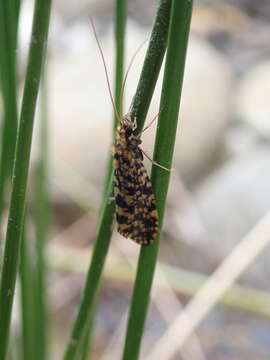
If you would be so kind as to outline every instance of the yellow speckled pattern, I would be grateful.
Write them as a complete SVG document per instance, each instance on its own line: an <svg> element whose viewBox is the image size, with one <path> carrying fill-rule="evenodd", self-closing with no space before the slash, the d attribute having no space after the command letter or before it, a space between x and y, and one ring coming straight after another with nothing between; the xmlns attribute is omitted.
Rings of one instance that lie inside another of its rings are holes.
<svg viewBox="0 0 270 360"><path fill-rule="evenodd" d="M129 238L141 245L148 245L153 242L158 232L158 216L156 208L156 204L151 182L143 163L143 153L139 146L142 143L139 137L133 135L133 131L136 126L128 114L123 117L119 126L114 147L114 192L116 207L116 218L118 225L117 229L120 234L127 238Z"/></svg>

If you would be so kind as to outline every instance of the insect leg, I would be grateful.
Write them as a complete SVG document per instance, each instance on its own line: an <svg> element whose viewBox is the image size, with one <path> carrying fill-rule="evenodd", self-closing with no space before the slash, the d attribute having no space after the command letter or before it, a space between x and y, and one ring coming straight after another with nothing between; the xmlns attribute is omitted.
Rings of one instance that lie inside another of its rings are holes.
<svg viewBox="0 0 270 360"><path fill-rule="evenodd" d="M139 135L139 136L152 125L154 121L158 118L160 114L163 110L164 106L160 109L160 110L156 116L155 114L155 116L149 123L141 132Z"/></svg>
<svg viewBox="0 0 270 360"><path fill-rule="evenodd" d="M171 169L167 168L151 159L144 150L141 149L142 152L149 161L150 161L155 165L163 169L164 170L168 171L169 172L170 172L174 169Z"/></svg>

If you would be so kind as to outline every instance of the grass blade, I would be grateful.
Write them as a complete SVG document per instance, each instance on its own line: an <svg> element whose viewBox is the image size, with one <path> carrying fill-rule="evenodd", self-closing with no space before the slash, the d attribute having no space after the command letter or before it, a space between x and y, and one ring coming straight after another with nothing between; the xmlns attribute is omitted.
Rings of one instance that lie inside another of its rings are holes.
<svg viewBox="0 0 270 360"><path fill-rule="evenodd" d="M89 270L87 276L78 313L74 323L72 333L64 357L65 360L71 360L75 359L85 332L86 327L89 323L91 314L92 307L94 306L102 270L108 250L112 231L112 222L114 211L114 206L113 202L104 202L102 210L100 214L100 222L98 227L96 244L94 248ZM109 192L112 186L112 178L110 179ZM111 192L106 195L106 200L110 196Z"/></svg>
<svg viewBox="0 0 270 360"><path fill-rule="evenodd" d="M35 5L34 17L30 49L24 90L22 106L19 129L16 146L15 163L13 173L13 179L11 201L9 214L3 265L1 280L0 297L0 359L5 359L7 351L9 334L10 322L19 254L20 246L20 240L22 236L24 217L26 191L33 127L36 102L41 74L43 61L45 53L49 22L51 4L51 0L36 0Z"/></svg>
<svg viewBox="0 0 270 360"><path fill-rule="evenodd" d="M115 105L119 115L121 112L122 93L122 89L124 66L125 35L126 21L126 0L116 0L115 15L115 40L116 48L115 71L115 91L114 93ZM95 307L96 306L92 306L91 314L89 317L89 323L87 324L87 328L84 332L84 338L81 342L79 351L81 360L88 359L92 342L92 333L94 321ZM104 198L106 202L107 193L110 182L112 170L112 155L110 150L106 174L106 179L104 195ZM115 113L114 115L113 138L118 125L118 119Z"/></svg>
<svg viewBox="0 0 270 360"><path fill-rule="evenodd" d="M95 303L96 295L98 288L103 267L107 254L112 231L112 225L114 213L114 203L107 201L113 191L113 176L111 170L110 175L110 179L108 183L108 190L102 208L100 215L100 220L97 232L96 241L90 265L88 272L84 289L78 313L74 323L71 335L65 351L64 360L75 360L78 349L83 338L84 330L90 318L93 307ZM153 93L163 58L165 52L169 21L169 16L171 0L162 0L158 9L145 60L142 72L145 76L141 76L135 95L133 106L136 106L136 112L142 116L138 120L138 124L142 129L145 118Z"/></svg>
<svg viewBox="0 0 270 360"><path fill-rule="evenodd" d="M142 130L152 97L156 84L166 49L171 6L171 0L161 0L157 12L155 21L151 35L150 43L147 52L136 92L133 101L131 112L131 118L137 118L137 126L136 133L139 134Z"/></svg>
<svg viewBox="0 0 270 360"><path fill-rule="evenodd" d="M124 69L124 63L125 41L126 15L126 0L116 0L115 19L115 32L116 54L115 77L115 98L116 108L119 114L121 114L122 100L121 96L122 94L122 88ZM114 124L114 130L116 130L118 123L117 118L115 115Z"/></svg>
<svg viewBox="0 0 270 360"><path fill-rule="evenodd" d="M119 114L121 113L122 99L121 100L122 90L122 86L124 74L124 61L125 47L126 13L126 0L116 0L115 15L115 40L116 48L115 71L115 83L114 96L116 108ZM107 192L112 170L112 155L110 150L106 172L106 176L104 196L108 193ZM113 138L116 131L118 124L118 119L115 113L114 115Z"/></svg>
<svg viewBox="0 0 270 360"><path fill-rule="evenodd" d="M6 180L11 178L11 173L14 159L15 143L17 128L17 100L16 77L16 41L17 35L18 7L19 5L17 0L12 0L8 1L0 1L0 42L2 45L2 50L0 54L0 72L2 92L3 98L4 112L1 144L0 163L0 221L3 208L5 186L8 181Z"/></svg>
<svg viewBox="0 0 270 360"><path fill-rule="evenodd" d="M39 160L37 166L35 192L35 202L33 206L33 215L30 221L34 221L35 231L34 239L29 239L29 217L30 210L26 212L24 230L24 235L22 238L20 260L21 305L22 321L22 354L21 358L25 360L33 360L38 359L43 360L47 358L47 324L48 320L47 316L46 279L46 269L44 257L44 249L47 238L49 221L49 214L47 188L47 172L48 134L47 121L48 117L47 110L47 93L44 69L42 78L40 95L41 120ZM34 252L31 247L36 247ZM30 207L28 203L26 209Z"/></svg>
<svg viewBox="0 0 270 360"><path fill-rule="evenodd" d="M163 110L160 114L156 137L154 156L155 161L169 168L171 167L178 117L180 99L184 69L186 51L192 7L192 1L188 0L173 0L172 5L170 27L168 42L168 48L166 60L161 99L161 107ZM140 347L150 296L151 287L156 263L159 245L159 238L157 238L154 244L148 248L142 248L140 254L135 285L133 293L132 302L129 317L123 356L123 360L136 360L139 356ZM161 230L170 174L155 165L152 169L152 180L157 202Z"/></svg>

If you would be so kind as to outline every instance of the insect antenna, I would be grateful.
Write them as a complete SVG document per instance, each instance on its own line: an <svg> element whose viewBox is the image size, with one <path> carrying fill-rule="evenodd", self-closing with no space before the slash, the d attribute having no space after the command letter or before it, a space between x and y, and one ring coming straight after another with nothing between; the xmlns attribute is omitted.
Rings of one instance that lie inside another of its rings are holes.
<svg viewBox="0 0 270 360"><path fill-rule="evenodd" d="M99 50L102 60L105 72L107 85L108 87L110 97L114 110L116 116L119 122L121 121L121 116L120 116L118 111L117 110L115 102L113 98L111 87L109 79L107 67L104 54L103 53L98 37L94 23L94 22L91 16L89 16L90 25L91 25L94 35L96 42L98 46ZM119 113L122 114L122 111Z"/></svg>
<svg viewBox="0 0 270 360"><path fill-rule="evenodd" d="M150 128L150 127L153 123L158 118L164 107L162 107L158 113L154 117L146 126L138 135L138 136L142 136L140 135L149 128Z"/></svg>

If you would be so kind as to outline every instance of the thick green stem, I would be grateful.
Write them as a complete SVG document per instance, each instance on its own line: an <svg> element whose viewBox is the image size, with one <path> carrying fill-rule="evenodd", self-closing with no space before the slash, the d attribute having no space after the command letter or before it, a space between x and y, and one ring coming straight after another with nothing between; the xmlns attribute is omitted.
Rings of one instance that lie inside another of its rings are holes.
<svg viewBox="0 0 270 360"><path fill-rule="evenodd" d="M15 163L13 171L13 178L11 202L8 220L3 266L1 281L0 296L0 359L5 360L7 351L11 314L18 263L20 246L20 242L23 232L23 228L26 192L29 164L35 109L43 61L45 53L48 29L51 4L51 0L36 0L35 7L31 41L27 70L23 98L19 129L16 146L15 157Z"/></svg>
<svg viewBox="0 0 270 360"><path fill-rule="evenodd" d="M192 7L192 1L188 0L173 0L172 5L170 27L168 42L168 47L160 106L163 110L160 115L157 130L154 155L154 160L159 163L169 168L171 167L178 117L180 99L184 69L186 50L188 38ZM142 247L139 259L137 273L130 312L123 356L123 360L134 360L138 359L144 327L150 296L151 287L156 263L159 245L159 235L153 245L147 248ZM152 180L157 203L160 231L161 231L166 201L170 173L156 166L152 167Z"/></svg>

